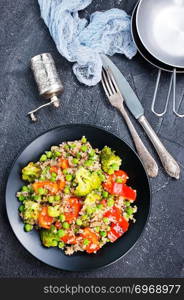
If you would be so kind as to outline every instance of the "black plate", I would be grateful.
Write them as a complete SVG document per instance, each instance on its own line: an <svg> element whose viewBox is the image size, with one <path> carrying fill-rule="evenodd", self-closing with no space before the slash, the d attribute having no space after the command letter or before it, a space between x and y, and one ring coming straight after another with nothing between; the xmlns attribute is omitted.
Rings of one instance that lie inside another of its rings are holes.
<svg viewBox="0 0 184 300"><path fill-rule="evenodd" d="M37 138L25 148L15 161L11 169L8 180L6 190L6 205L9 221L16 236L20 242L30 253L43 262L51 266L65 270L74 271L87 271L109 265L117 260L130 250L139 238L146 224L150 208L150 189L147 175L141 162L136 154L125 142L114 135L97 127L86 125L81 125L71 125L61 126L46 132ZM23 224L18 214L18 209L19 203L16 197L16 193L21 187L24 184L20 178L20 170L30 161L37 161L40 156L45 150L49 149L51 145L57 145L64 141L70 141L80 139L84 134L94 147L101 149L106 145L111 146L122 159L122 168L128 173L130 178L129 183L133 188L137 189L138 196L136 203L138 207L138 211L136 215L137 222L131 225L129 231L121 238L113 244L109 244L104 247L96 254L77 253L71 256L66 256L63 251L57 248L53 248L47 249L41 245L38 232L34 231L27 233L23 231Z"/></svg>

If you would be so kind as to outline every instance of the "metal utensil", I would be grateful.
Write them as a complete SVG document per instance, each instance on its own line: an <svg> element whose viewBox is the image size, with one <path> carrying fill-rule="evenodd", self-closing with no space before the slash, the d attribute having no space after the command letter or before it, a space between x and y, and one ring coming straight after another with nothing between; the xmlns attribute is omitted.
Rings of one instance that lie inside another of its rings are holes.
<svg viewBox="0 0 184 300"><path fill-rule="evenodd" d="M168 65L159 60L153 56L151 54L145 47L142 43L138 33L136 23L136 19L137 9L139 1L138 1L134 8L132 13L131 24L131 31L132 37L136 46L138 51L141 55L147 62L151 64L155 67L163 71L173 73L173 66ZM176 72L179 73L184 73L184 67L182 68L176 68Z"/></svg>
<svg viewBox="0 0 184 300"><path fill-rule="evenodd" d="M151 107L152 112L157 116L160 117L164 116L166 114L170 98L171 91L172 89L173 80L173 76L171 76L170 81L169 88L166 101L165 103L164 110L161 112L157 112L155 107L156 103L156 99L157 97L160 80L162 73L162 71L169 72L173 73L173 67L170 66L165 64L157 59L149 53L142 43L140 39L137 31L136 22L136 16L138 3L137 3L134 9L132 14L131 25L131 31L134 42L136 45L139 52L144 59L154 66L159 69L157 78L156 83L153 99ZM173 112L177 115L182 117L184 115L180 115L176 110L175 105L176 100L174 96L173 103ZM176 73L184 73L184 68L176 68Z"/></svg>
<svg viewBox="0 0 184 300"><path fill-rule="evenodd" d="M29 112L28 115L31 117L32 121L36 121L37 119L35 115L36 112L41 109L52 104L55 108L59 107L59 100L57 96L58 94L62 93L64 89L61 81L57 72L54 60L51 54L49 53L44 53L42 54L37 55L31 59L31 68L33 72L34 76L36 82L38 87L39 95L46 99L50 99L50 102L48 102Z"/></svg>
<svg viewBox="0 0 184 300"><path fill-rule="evenodd" d="M180 168L178 164L175 160L169 153L164 146L154 131L144 115L144 110L138 98L123 75L120 71L115 65L107 56L103 55L101 55L103 66L106 70L110 69L116 82L123 97L125 101L127 106L136 119L137 119L144 129L155 148L159 156L164 168L169 175L174 178L179 179L180 173Z"/></svg>
<svg viewBox="0 0 184 300"><path fill-rule="evenodd" d="M160 117L165 115L170 97L171 91L173 85L173 112L178 117L183 118L184 114L179 113L176 108L176 73L182 73L184 68L184 20L183 16L184 10L184 0L140 0L139 3L135 9L132 19L134 37L136 35L135 42L142 46L137 46L143 48L143 53L145 53L149 60L154 62L159 69L152 104L151 109L154 114ZM162 70L168 71L172 72L166 103L163 112L156 112L155 106Z"/></svg>
<svg viewBox="0 0 184 300"><path fill-rule="evenodd" d="M139 136L128 115L123 105L124 100L118 88L111 72L110 69L107 69L102 71L102 84L107 97L112 105L120 111L125 120L131 134L138 153L144 165L147 172L150 177L156 177L158 173L158 168L157 164L153 158L144 145Z"/></svg>
<svg viewBox="0 0 184 300"><path fill-rule="evenodd" d="M166 64L171 66L180 68L184 68L184 4L184 0L140 0L137 10L136 19L137 30L142 43L149 52L155 57Z"/></svg>

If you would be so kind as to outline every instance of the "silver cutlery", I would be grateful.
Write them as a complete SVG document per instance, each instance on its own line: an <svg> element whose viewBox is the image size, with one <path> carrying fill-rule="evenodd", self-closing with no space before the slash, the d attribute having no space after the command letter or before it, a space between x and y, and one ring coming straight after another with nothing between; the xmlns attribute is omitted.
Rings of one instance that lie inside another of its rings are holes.
<svg viewBox="0 0 184 300"><path fill-rule="evenodd" d="M107 97L112 106L118 109L121 113L125 120L131 134L138 153L142 161L147 172L150 177L156 177L158 173L158 167L156 162L148 151L147 149L140 138L125 109L123 104L124 100L109 69L107 70L103 70L102 73L102 84Z"/></svg>
<svg viewBox="0 0 184 300"><path fill-rule="evenodd" d="M144 114L144 109L138 98L123 75L120 71L110 59L106 55L101 55L103 66L105 70L110 70L118 87L121 94L124 99L127 106L131 112L141 125L145 131L156 150L159 157L167 174L174 178L179 179L180 175L180 167L176 161L166 149L156 134L146 118Z"/></svg>

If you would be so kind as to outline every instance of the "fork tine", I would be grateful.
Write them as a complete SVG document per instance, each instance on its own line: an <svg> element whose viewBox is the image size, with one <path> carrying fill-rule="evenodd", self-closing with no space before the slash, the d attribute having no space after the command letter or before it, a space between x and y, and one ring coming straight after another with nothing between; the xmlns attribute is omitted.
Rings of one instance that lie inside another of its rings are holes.
<svg viewBox="0 0 184 300"><path fill-rule="evenodd" d="M108 68L107 73L108 73L111 80L117 93L121 94L121 93L117 84L115 80L111 70L109 69L111 68Z"/></svg>
<svg viewBox="0 0 184 300"><path fill-rule="evenodd" d="M103 87L107 97L109 98L111 93L110 92L109 88L107 84L107 80L105 74L104 70L103 72L102 70L102 81L101 79Z"/></svg>
<svg viewBox="0 0 184 300"><path fill-rule="evenodd" d="M111 74L109 73L109 69L107 69L106 72L107 77L108 81L108 84L111 91L111 95L115 94L116 93L117 93L116 87L113 85L113 82Z"/></svg>

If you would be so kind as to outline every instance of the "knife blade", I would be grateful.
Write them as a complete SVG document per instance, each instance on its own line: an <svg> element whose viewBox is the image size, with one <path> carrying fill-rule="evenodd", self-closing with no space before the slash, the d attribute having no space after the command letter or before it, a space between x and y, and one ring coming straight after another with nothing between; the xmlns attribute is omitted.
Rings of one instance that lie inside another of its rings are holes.
<svg viewBox="0 0 184 300"><path fill-rule="evenodd" d="M102 63L105 70L110 69L122 95L125 101L126 105L129 109L133 115L138 121L141 125L144 130L152 143L160 159L165 170L169 176L179 179L180 175L180 168L177 162L167 150L149 123L144 114L144 109L138 98L123 75L113 62L105 55L101 54Z"/></svg>
<svg viewBox="0 0 184 300"><path fill-rule="evenodd" d="M110 69L117 84L124 99L127 106L136 119L140 118L143 114L144 116L144 109L138 98L133 90L129 84L126 79L120 71L112 61L105 55L101 54L102 64L103 62L103 67L106 69L110 68Z"/></svg>

